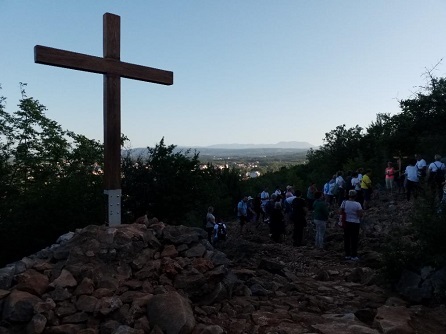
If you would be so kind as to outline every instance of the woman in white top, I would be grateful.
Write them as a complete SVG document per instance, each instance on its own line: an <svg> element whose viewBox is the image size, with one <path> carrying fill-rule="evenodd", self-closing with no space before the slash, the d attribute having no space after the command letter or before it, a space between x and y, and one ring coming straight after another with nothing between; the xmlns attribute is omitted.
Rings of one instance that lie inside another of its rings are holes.
<svg viewBox="0 0 446 334"><path fill-rule="evenodd" d="M345 259L355 261L359 260L357 253L359 238L360 218L363 214L363 210L361 204L355 200L357 194L355 190L350 190L348 196L348 200L343 201L341 205L341 209L344 209L346 214L346 224L344 230L344 241Z"/></svg>

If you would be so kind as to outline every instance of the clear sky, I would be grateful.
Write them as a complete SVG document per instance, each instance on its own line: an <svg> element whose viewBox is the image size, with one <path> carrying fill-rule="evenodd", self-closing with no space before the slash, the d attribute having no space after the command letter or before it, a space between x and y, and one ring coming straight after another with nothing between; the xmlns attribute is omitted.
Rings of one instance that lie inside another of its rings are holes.
<svg viewBox="0 0 446 334"><path fill-rule="evenodd" d="M7 111L15 111L20 95L19 82L27 83L27 95L37 99L48 108L47 115L67 129L103 141L103 80L102 75L43 65L34 63L33 46L42 45L102 57L102 15L107 12L121 16L121 61L174 71L174 85L166 86L126 79L122 79L122 132L130 138L132 147L154 146L164 136L166 143L182 146L203 146L222 143L269 144L285 141L305 141L319 146L326 133L341 124L367 126L376 119L376 113L399 113L398 99L407 99L426 81L423 74L446 56L446 1L442 0L337 0L224 0L157 0L108 1L103 0L49 1L0 0L0 95L7 97ZM433 73L438 76L445 76L445 59Z"/></svg>

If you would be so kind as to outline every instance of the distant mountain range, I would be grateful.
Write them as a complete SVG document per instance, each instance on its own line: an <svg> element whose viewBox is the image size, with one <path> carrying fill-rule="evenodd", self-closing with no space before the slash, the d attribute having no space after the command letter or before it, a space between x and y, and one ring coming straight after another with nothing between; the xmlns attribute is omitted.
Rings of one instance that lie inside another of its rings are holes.
<svg viewBox="0 0 446 334"><path fill-rule="evenodd" d="M237 149L266 149L264 148L273 149L307 149L315 147L315 146L307 142L291 141L286 142L282 141L275 144L239 144L235 143L231 144L219 144L207 146L204 146L204 148L215 149L232 149L230 150ZM201 147L195 147L198 149Z"/></svg>
<svg viewBox="0 0 446 334"><path fill-rule="evenodd" d="M201 156L216 156L220 157L241 156L251 157L262 156L262 157L269 156L274 156L286 154L293 154L305 152L309 149L317 147L306 142L289 141L291 142L280 142L276 144L219 144L199 147L199 146L194 147L180 146L175 147L177 152L189 149L199 152ZM147 148L135 148L130 150L130 155L135 158L139 156L143 156L147 155ZM125 155L127 151L122 151L123 155Z"/></svg>

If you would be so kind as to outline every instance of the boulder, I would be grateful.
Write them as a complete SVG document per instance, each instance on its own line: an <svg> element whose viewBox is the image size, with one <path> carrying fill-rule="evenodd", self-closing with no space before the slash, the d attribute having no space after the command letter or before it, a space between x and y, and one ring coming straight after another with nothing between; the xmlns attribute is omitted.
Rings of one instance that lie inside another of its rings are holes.
<svg viewBox="0 0 446 334"><path fill-rule="evenodd" d="M150 324L153 324L157 326L167 334L184 334L191 333L195 325L195 320L192 309L188 300L183 297L177 292L173 291L153 296L150 300L147 306L147 316Z"/></svg>
<svg viewBox="0 0 446 334"><path fill-rule="evenodd" d="M384 305L378 309L374 321L374 325L379 329L381 333L386 334L396 333L407 334L411 334L416 332L410 325L411 317L411 311L407 308L403 306L390 306Z"/></svg>
<svg viewBox="0 0 446 334"><path fill-rule="evenodd" d="M3 308L2 318L4 321L21 322L30 322L34 315L34 306L38 303L43 301L40 298L27 292L18 290L13 290L8 296L5 301Z"/></svg>

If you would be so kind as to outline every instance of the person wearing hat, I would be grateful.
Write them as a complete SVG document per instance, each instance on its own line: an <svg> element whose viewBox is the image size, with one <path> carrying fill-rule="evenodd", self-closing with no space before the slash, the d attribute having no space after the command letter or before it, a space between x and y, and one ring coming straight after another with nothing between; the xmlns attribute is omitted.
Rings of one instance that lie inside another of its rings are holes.
<svg viewBox="0 0 446 334"><path fill-rule="evenodd" d="M342 202L340 209L344 209L346 216L346 224L344 230L344 241L345 259L348 260L358 261L359 260L357 252L358 248L359 239L360 219L363 215L363 210L361 204L355 200L357 193L355 190L350 190L348 194L348 199Z"/></svg>

